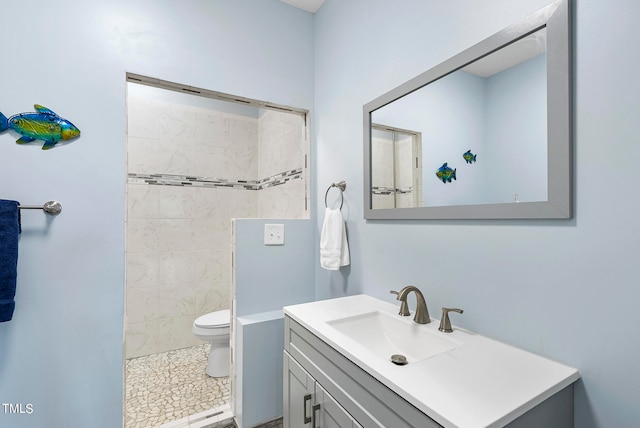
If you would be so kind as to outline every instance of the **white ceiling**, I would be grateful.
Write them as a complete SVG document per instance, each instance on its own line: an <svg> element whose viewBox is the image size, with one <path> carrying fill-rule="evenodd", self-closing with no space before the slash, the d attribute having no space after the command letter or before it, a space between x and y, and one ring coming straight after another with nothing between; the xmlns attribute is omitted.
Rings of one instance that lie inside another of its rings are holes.
<svg viewBox="0 0 640 428"><path fill-rule="evenodd" d="M530 59L546 51L546 27L515 42L503 47L495 52L472 63L463 68L464 71L486 78L522 62Z"/></svg>
<svg viewBox="0 0 640 428"><path fill-rule="evenodd" d="M286 3L312 13L315 13L320 7L323 4L324 0L280 0Z"/></svg>

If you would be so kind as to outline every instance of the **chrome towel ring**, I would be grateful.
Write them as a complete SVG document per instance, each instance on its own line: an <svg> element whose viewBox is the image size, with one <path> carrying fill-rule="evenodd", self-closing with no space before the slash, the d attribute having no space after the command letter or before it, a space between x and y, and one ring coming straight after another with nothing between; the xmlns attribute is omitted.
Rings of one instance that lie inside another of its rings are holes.
<svg viewBox="0 0 640 428"><path fill-rule="evenodd" d="M346 187L346 182L343 180L339 181L341 182L336 183L332 183L328 188L325 194L325 207L328 207L327 201L327 197L330 189L333 187L335 187L339 189L341 193L340 192L341 198L340 208L341 210L343 205L344 199L343 192L345 191Z"/></svg>

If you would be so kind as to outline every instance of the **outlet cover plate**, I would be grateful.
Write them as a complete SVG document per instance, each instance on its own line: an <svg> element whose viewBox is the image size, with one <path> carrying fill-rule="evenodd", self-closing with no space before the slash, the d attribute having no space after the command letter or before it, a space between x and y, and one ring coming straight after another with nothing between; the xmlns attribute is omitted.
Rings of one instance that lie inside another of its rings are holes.
<svg viewBox="0 0 640 428"><path fill-rule="evenodd" d="M264 245L284 245L284 224L265 224L264 229Z"/></svg>

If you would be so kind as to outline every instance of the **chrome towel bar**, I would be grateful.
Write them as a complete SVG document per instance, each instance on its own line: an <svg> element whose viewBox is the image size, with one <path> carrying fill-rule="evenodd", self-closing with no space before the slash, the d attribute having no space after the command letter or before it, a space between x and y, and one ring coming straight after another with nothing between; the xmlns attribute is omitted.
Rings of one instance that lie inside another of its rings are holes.
<svg viewBox="0 0 640 428"><path fill-rule="evenodd" d="M54 216L59 214L62 210L62 205L57 201L46 201L42 206L26 205L20 205L19 208L22 209L37 209L42 210L46 213Z"/></svg>

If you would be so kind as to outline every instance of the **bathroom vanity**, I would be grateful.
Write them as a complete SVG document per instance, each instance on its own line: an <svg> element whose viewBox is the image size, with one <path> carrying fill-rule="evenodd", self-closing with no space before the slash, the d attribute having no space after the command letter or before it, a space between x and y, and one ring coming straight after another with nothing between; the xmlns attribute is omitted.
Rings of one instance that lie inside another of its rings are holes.
<svg viewBox="0 0 640 428"><path fill-rule="evenodd" d="M422 325L415 324L411 317L400 316L396 305L365 295L359 295L284 307L284 427L394 427L527 427L564 428L573 426L573 383L581 377L578 370L459 328L450 333L438 332L438 321ZM405 365L395 365L390 358L392 354L402 354L409 362Z"/></svg>

